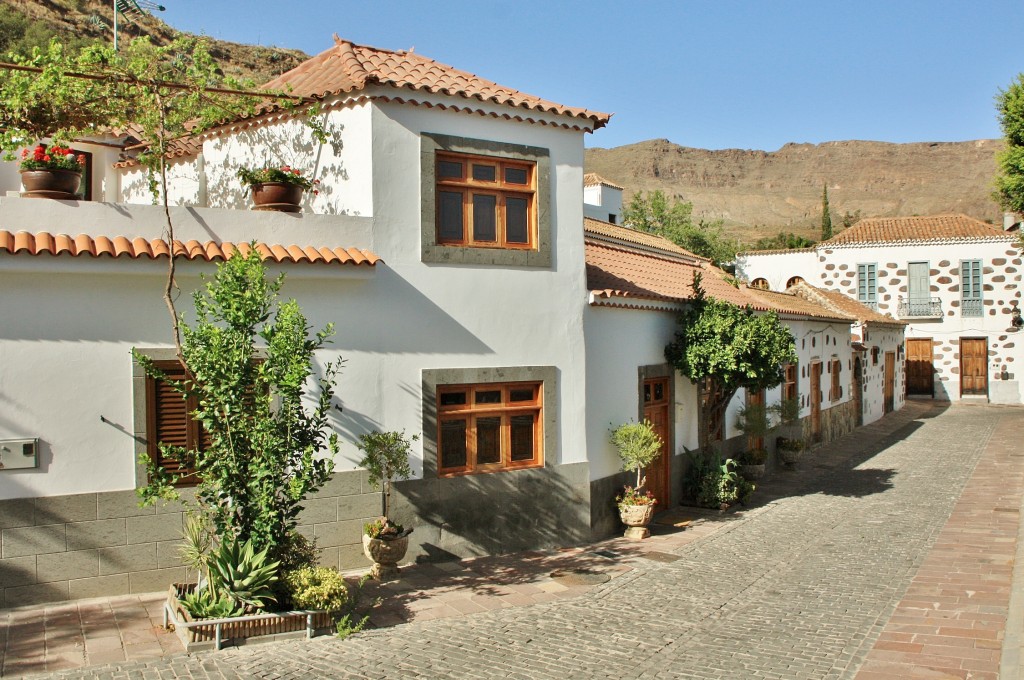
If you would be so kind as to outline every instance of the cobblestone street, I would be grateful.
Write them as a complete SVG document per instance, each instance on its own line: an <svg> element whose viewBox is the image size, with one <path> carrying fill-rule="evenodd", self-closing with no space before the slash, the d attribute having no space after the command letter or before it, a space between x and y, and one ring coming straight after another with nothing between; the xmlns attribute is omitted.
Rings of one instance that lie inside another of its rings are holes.
<svg viewBox="0 0 1024 680"><path fill-rule="evenodd" d="M344 641L322 638L92 668L58 674L62 678L303 678L307 677L614 678L852 678L862 667L930 553L976 467L981 471L993 454L989 444L996 430L1022 430L1024 409L980 406L939 407L911 402L905 410L812 454L795 470L777 472L753 507L723 517L715 531L656 559L633 557L608 562L633 568L579 597L446 619L420 621L359 634ZM990 490L1002 517L1012 517L1015 540L1024 460L1003 450L999 465L1013 465L992 479L1000 488ZM995 678L990 658L974 670L912 677ZM986 601L994 616L1005 618L1009 587L1003 601ZM1002 574L1013 567L1004 560L992 564ZM998 667L999 649L987 651ZM997 643L1003 628L992 626Z"/></svg>

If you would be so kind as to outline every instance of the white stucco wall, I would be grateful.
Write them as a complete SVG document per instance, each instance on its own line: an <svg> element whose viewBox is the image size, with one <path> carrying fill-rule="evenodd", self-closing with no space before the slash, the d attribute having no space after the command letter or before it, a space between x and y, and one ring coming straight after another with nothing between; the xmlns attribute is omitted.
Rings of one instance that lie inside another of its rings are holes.
<svg viewBox="0 0 1024 680"><path fill-rule="evenodd" d="M321 182L317 194L304 193L304 211L320 214L372 216L371 104L366 103L326 111L325 127L329 142L321 144L312 138L309 128L299 120L289 119L205 139L201 158L176 159L169 167L169 200L172 205L214 207L248 210L252 204L246 189L236 174L241 167L255 168L288 165ZM152 203L145 170L135 167L122 170L120 201L130 203Z"/></svg>
<svg viewBox="0 0 1024 680"><path fill-rule="evenodd" d="M1021 306L1022 258L1010 235L1003 241L983 241L931 244L893 244L870 246L819 248L812 253L748 254L738 258L738 270L745 279L766 278L773 288L793 275L801 275L812 285L840 291L856 300L857 264L877 263L878 312L898 318L900 297L907 298L907 266L910 261L929 263L931 296L941 299L942 316L935 318L908 318L906 338L929 338L934 342L935 398L955 401L960 399L959 360L959 338L987 338L989 352L989 399L996 403L1022 403L1021 374L1024 369L1024 346L1018 339L1022 332L1010 325L1010 310L1014 305ZM960 312L960 263L964 260L982 260L984 312L982 317L963 317Z"/></svg>
<svg viewBox="0 0 1024 680"><path fill-rule="evenodd" d="M900 410L905 402L905 362L903 354L904 334L902 329L870 325L865 343L867 350L861 353L862 367L862 407L863 421L865 425L877 420L884 415L884 370L886 353L893 352L897 358L894 377L894 410ZM863 329L857 331L863 336ZM873 352L872 348L877 348L878 352Z"/></svg>
<svg viewBox="0 0 1024 680"><path fill-rule="evenodd" d="M606 222L611 221L610 216L615 216L614 223L623 224L622 213L622 190L613 188L602 184L584 186L584 214L588 217Z"/></svg>
<svg viewBox="0 0 1024 680"><path fill-rule="evenodd" d="M117 192L117 178L112 166L118 159L118 151L109 147L82 142L72 145L75 150L92 153L92 174L91 179L93 200L97 201L108 200L116 200ZM8 162L0 162L0 196L10 195L15 196L23 190L19 170L19 160ZM20 155L20 149L16 153Z"/></svg>
<svg viewBox="0 0 1024 680"><path fill-rule="evenodd" d="M582 132L429 108L394 104L347 110L343 134L361 134L344 142L339 160L349 174L338 193L327 193L324 215L315 205L302 215L187 207L173 208L177 238L370 248L385 260L374 269L304 264L286 266L285 295L297 298L314 327L337 323L335 342L318 357L323 361L345 358L338 391L342 411L333 416L343 443L338 469L352 469L360 456L353 443L359 434L374 429L422 430L422 373L423 369L554 365L558 372L558 450L545 452L549 464L587 461L584 395L586 387L583 311L585 295L582 223ZM169 323L160 299L166 261L0 255L0 387L0 437L40 437L42 465L38 470L0 473L0 499L134 488L135 471L130 347L171 347ZM427 264L420 261L420 133L424 131L549 148L554 265L550 268ZM162 210L152 205L79 204L4 198L0 202L0 228L18 230L87 233L159 239L163 230ZM198 271L213 272L212 264L184 263L181 268L179 306L186 311ZM209 184L211 198L234 171L207 158L207 172L223 181ZM422 473L422 443L415 444L413 463L416 476Z"/></svg>
<svg viewBox="0 0 1024 680"><path fill-rule="evenodd" d="M609 440L610 430L623 423L640 419L642 412L642 399L639 369L645 366L658 366L666 363L664 349L674 336L677 315L671 311L643 310L596 306L587 306L584 315L584 326L587 343L587 378L585 398L587 409L587 444L591 459L591 480L611 476L621 469L621 460ZM673 398L674 454L697 447L697 395L695 387L677 372L673 372Z"/></svg>

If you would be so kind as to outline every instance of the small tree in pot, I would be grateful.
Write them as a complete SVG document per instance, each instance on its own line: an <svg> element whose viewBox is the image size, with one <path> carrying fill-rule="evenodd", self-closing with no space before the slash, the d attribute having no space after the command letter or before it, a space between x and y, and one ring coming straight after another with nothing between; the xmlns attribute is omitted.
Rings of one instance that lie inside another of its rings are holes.
<svg viewBox="0 0 1024 680"><path fill-rule="evenodd" d="M624 536L628 538L641 539L648 537L650 533L646 526L650 521L657 501L650 492L640 493L646 482L643 470L656 460L661 453L662 441L649 420L638 423L625 423L611 432L611 440L623 462L623 471L636 471L636 486L625 486L624 493L616 497L621 519L627 527Z"/></svg>
<svg viewBox="0 0 1024 680"><path fill-rule="evenodd" d="M370 576L381 581L392 580L399 576L398 563L405 556L408 546L408 535L412 532L412 528L407 529L390 519L390 499L394 479L407 480L413 475L408 459L412 442L419 439L418 434L407 438L404 432L373 432L361 435L357 447L365 453L359 465L368 471L369 482L372 487L381 491L382 516L364 526L363 543L364 553L374 563Z"/></svg>

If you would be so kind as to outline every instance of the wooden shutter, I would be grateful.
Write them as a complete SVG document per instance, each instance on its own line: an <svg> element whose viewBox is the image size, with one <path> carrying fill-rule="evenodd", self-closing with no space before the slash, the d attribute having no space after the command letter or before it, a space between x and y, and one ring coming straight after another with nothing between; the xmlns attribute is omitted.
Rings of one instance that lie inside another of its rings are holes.
<svg viewBox="0 0 1024 680"><path fill-rule="evenodd" d="M151 459L170 474L188 474L194 472L190 467L183 467L178 460L163 455L160 449L160 445L180 446L192 450L207 444L207 438L202 435L200 426L190 415L196 408L195 399L187 400L166 381L150 376L147 379L147 451ZM171 380L182 380L185 376L184 370L176 360L167 362L155 362L156 366ZM194 479L181 485L195 484Z"/></svg>

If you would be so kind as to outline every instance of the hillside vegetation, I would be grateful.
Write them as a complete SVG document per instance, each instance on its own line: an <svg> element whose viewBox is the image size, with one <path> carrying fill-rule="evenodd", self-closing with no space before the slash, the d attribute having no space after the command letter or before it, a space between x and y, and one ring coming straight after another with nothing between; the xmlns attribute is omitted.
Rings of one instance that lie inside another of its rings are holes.
<svg viewBox="0 0 1024 680"><path fill-rule="evenodd" d="M901 144L864 141L841 141L818 144L788 144L773 152L731 149L719 151L682 147L662 138L610 149L592 148L585 150L586 172L594 172L625 187L626 201L636 191L663 190L667 196L693 202L693 218L709 221L723 219L727 234L746 243L784 231L814 238L820 237L822 186L827 183L834 223L839 225L842 214L859 212L864 216L904 216L959 212L999 224L1002 212L992 197L996 153L1003 143L998 140Z"/></svg>

